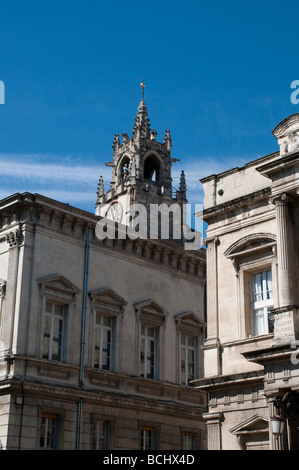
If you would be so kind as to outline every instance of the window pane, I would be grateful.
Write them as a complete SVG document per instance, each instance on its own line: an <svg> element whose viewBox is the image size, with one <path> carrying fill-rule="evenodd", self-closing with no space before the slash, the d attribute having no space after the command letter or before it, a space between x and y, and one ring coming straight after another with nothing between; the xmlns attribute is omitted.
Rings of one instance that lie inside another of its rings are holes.
<svg viewBox="0 0 299 470"><path fill-rule="evenodd" d="M196 450L196 436L197 435L189 433L191 434L184 434L183 439L183 450Z"/></svg>
<svg viewBox="0 0 299 470"><path fill-rule="evenodd" d="M189 385L190 381L195 380L195 352L196 338L182 335L181 338L182 347L181 348L181 385Z"/></svg>
<svg viewBox="0 0 299 470"><path fill-rule="evenodd" d="M50 359L56 360L60 360L61 358L62 337L62 328L63 324L62 320L55 317L53 317L52 320L52 328L53 332L52 337L52 353Z"/></svg>
<svg viewBox="0 0 299 470"><path fill-rule="evenodd" d="M254 300L255 302L264 300L263 299L262 286L262 282L263 278L262 277L262 273L257 273L259 274L254 275Z"/></svg>
<svg viewBox="0 0 299 470"><path fill-rule="evenodd" d="M50 417L42 417L41 427L40 442L40 448L43 449L53 449L51 450L57 449L58 437L58 417L48 418Z"/></svg>
<svg viewBox="0 0 299 470"><path fill-rule="evenodd" d="M270 318L268 313L269 309L273 308L273 294L272 275L272 271L270 270L256 274L252 276L252 299L253 297L252 307L253 335L260 335L267 334L273 332L273 322Z"/></svg>
<svg viewBox="0 0 299 470"><path fill-rule="evenodd" d="M110 447L110 423L105 421L101 422L100 421L96 423L95 430L95 449L98 450L108 450Z"/></svg>
<svg viewBox="0 0 299 470"><path fill-rule="evenodd" d="M143 332L141 339L140 346L140 377L154 378L155 372L155 335L156 331L155 328L147 327L143 325L141 327L141 332Z"/></svg>
<svg viewBox="0 0 299 470"><path fill-rule="evenodd" d="M260 309L253 312L254 328L254 334L257 335L261 335L269 333L268 332L265 323L265 314L264 309Z"/></svg>
<svg viewBox="0 0 299 470"><path fill-rule="evenodd" d="M55 304L55 314L62 316L63 314L63 305L59 305Z"/></svg>
<svg viewBox="0 0 299 470"><path fill-rule="evenodd" d="M51 324L51 320L49 316L46 316L45 321L45 325L43 343L43 358L45 358L49 359L50 349L50 338Z"/></svg>
<svg viewBox="0 0 299 470"><path fill-rule="evenodd" d="M266 274L266 297L267 299L271 299L273 298L272 285L272 271L267 271Z"/></svg>
<svg viewBox="0 0 299 470"><path fill-rule="evenodd" d="M107 370L111 370L112 362L112 332L113 318L102 315L96 315L96 324L94 344L94 367L101 369Z"/></svg>
<svg viewBox="0 0 299 470"><path fill-rule="evenodd" d="M148 428L142 428L141 431L141 450L154 450L154 429Z"/></svg>

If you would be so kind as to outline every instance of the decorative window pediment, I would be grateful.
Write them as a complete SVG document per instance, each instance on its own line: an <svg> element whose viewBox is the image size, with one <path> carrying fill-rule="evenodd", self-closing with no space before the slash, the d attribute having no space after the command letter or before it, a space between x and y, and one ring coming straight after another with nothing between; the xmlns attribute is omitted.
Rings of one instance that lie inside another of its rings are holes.
<svg viewBox="0 0 299 470"><path fill-rule="evenodd" d="M225 256L229 258L234 258L243 256L269 248L271 248L276 245L276 236L270 233L255 233L257 234L252 234L242 238L230 246L224 253Z"/></svg>
<svg viewBox="0 0 299 470"><path fill-rule="evenodd" d="M92 305L95 309L99 309L102 313L115 314L113 315L123 313L124 308L127 304L127 302L113 290L109 288L105 288L97 291L90 292L91 301Z"/></svg>
<svg viewBox="0 0 299 470"><path fill-rule="evenodd" d="M165 309L160 306L159 304L152 300L147 300L149 301L142 302L134 305L136 312L139 313L141 321L158 327L162 325L165 321L168 315Z"/></svg>
<svg viewBox="0 0 299 470"><path fill-rule="evenodd" d="M57 275L49 277L38 280L41 287L41 295L46 294L47 298L51 298L54 300L61 300L66 303L72 302L76 300L77 296L80 291L81 290L70 281L62 275Z"/></svg>
<svg viewBox="0 0 299 470"><path fill-rule="evenodd" d="M206 326L206 324L200 320L198 318L194 313L189 311L190 312L181 313L176 315L175 318L176 323L182 334L197 336L201 333Z"/></svg>
<svg viewBox="0 0 299 470"><path fill-rule="evenodd" d="M269 432L269 421L268 417L260 414L257 414L240 423L234 427L230 429L230 432L235 435L240 436L245 434L249 434L259 432Z"/></svg>

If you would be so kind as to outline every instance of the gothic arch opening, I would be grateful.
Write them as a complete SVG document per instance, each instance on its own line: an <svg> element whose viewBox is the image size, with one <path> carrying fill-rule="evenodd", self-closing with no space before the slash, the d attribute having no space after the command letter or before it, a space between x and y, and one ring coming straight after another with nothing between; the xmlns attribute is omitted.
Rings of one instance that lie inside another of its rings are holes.
<svg viewBox="0 0 299 470"><path fill-rule="evenodd" d="M129 168L130 160L129 156L125 155L121 160L119 166L119 172L118 170L119 178L119 183L120 183L125 180L129 175Z"/></svg>
<svg viewBox="0 0 299 470"><path fill-rule="evenodd" d="M159 159L156 155L152 154L145 159L144 166L144 179L147 180L154 182L159 182L161 178L161 164Z"/></svg>

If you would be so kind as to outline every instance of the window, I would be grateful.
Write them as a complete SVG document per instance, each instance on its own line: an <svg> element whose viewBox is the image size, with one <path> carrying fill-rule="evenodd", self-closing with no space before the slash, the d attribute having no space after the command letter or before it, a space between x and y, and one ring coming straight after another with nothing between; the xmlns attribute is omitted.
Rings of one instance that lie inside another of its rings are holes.
<svg viewBox="0 0 299 470"><path fill-rule="evenodd" d="M96 421L95 425L94 438L94 449L97 450L106 450L110 449L110 422L108 421Z"/></svg>
<svg viewBox="0 0 299 470"><path fill-rule="evenodd" d="M201 371L199 366L201 362L201 346L203 342L205 325L193 312L185 312L176 315L175 319L177 327L177 341L176 345L177 349L177 383L185 386L189 386L190 382L200 377Z"/></svg>
<svg viewBox="0 0 299 470"><path fill-rule="evenodd" d="M65 307L66 306L47 301L45 308L45 324L43 338L43 358L60 361L62 360L63 341L64 325L64 319Z"/></svg>
<svg viewBox="0 0 299 470"><path fill-rule="evenodd" d="M252 309L253 335L262 335L272 333L274 329L274 325L271 316L271 311L273 308L273 299L272 276L272 270L261 272L251 275Z"/></svg>
<svg viewBox="0 0 299 470"><path fill-rule="evenodd" d="M183 450L196 450L196 443L197 437L196 433L186 432L184 432L183 435Z"/></svg>
<svg viewBox="0 0 299 470"><path fill-rule="evenodd" d="M156 339L157 333L155 328L143 325L141 325L141 337L140 360L140 377L155 378L155 365L156 359L155 361L156 347Z"/></svg>
<svg viewBox="0 0 299 470"><path fill-rule="evenodd" d="M59 419L58 415L52 414L44 414L43 412L41 421L40 444L40 449L49 450L54 450L58 448L58 439Z"/></svg>
<svg viewBox="0 0 299 470"><path fill-rule="evenodd" d="M126 305L126 301L120 297L117 293L108 288L92 292L90 296L91 300L90 335L92 342L90 358L90 366L103 371L116 371L120 368L121 348L120 350L121 341L122 321L124 310Z"/></svg>
<svg viewBox="0 0 299 470"><path fill-rule="evenodd" d="M196 338L188 336L181 335L181 385L189 385L190 381L195 380L195 372L196 368L195 364L196 350Z"/></svg>
<svg viewBox="0 0 299 470"><path fill-rule="evenodd" d="M94 367L105 370L111 370L112 360L112 338L113 322L113 318L103 315L97 314L96 317L95 345L94 362Z"/></svg>
<svg viewBox="0 0 299 470"><path fill-rule="evenodd" d="M155 441L154 443L155 435L155 431L153 427L143 426L141 428L141 450L154 450L155 448Z"/></svg>
<svg viewBox="0 0 299 470"><path fill-rule="evenodd" d="M148 300L134 305L136 314L136 347L134 355L135 359L135 375L141 377L157 380L163 380L164 376L164 355L165 341L164 343L166 321L168 314L162 307L152 300Z"/></svg>
<svg viewBox="0 0 299 470"><path fill-rule="evenodd" d="M144 166L144 178L147 180L154 182L158 182L160 181L161 173L161 167L159 158L155 155L154 154L149 156L145 159Z"/></svg>
<svg viewBox="0 0 299 470"><path fill-rule="evenodd" d="M39 279L40 290L39 317L37 325L37 336L39 339L37 347L37 351L38 357L42 357L46 359L67 362L73 362L73 355L75 352L73 346L74 316L76 305L76 301L79 291L77 287L62 275ZM35 354L33 344L30 344L31 354Z"/></svg>

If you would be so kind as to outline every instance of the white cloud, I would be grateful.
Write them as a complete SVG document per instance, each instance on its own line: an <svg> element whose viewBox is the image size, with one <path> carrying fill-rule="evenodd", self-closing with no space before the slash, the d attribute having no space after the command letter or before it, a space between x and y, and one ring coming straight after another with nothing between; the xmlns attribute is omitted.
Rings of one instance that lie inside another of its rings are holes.
<svg viewBox="0 0 299 470"><path fill-rule="evenodd" d="M92 162L92 164L79 159L75 160L69 157L43 155L1 154L0 156L1 173L0 178L1 185L0 194L1 199L17 192L31 192L38 193L63 202L67 202L81 208L87 208L93 212L96 198L97 185L100 176L102 175L106 184L106 189L110 189L111 169L102 164L97 165ZM203 190L200 179L213 174L218 174L233 167L242 165L245 161L235 157L224 157L220 159L198 157L184 158L184 162L175 163L172 170L173 186L178 189L181 170L184 169L187 185L187 197L190 203L203 203Z"/></svg>

